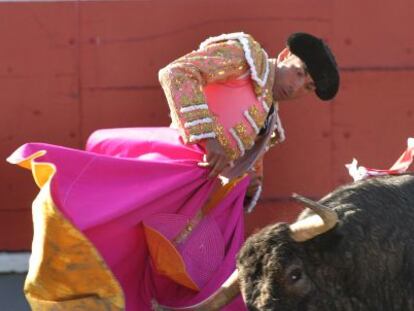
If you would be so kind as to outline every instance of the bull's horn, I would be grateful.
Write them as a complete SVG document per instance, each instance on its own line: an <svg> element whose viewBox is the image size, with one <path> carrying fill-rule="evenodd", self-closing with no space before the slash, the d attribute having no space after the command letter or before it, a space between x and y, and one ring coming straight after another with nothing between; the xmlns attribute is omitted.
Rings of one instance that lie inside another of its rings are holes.
<svg viewBox="0 0 414 311"><path fill-rule="evenodd" d="M236 269L232 274L215 293L203 301L197 304L188 307L178 308L168 307L159 305L153 306L154 310L161 311L175 310L180 311L212 311L219 310L228 304L240 293L240 289L238 279L238 272Z"/></svg>
<svg viewBox="0 0 414 311"><path fill-rule="evenodd" d="M337 213L333 210L317 202L311 200L295 193L291 196L296 200L302 203L306 206L310 208L317 214L298 221L290 225L291 236L295 241L299 242L303 242L311 239L316 236L324 233L330 230L336 225L338 221L338 217Z"/></svg>

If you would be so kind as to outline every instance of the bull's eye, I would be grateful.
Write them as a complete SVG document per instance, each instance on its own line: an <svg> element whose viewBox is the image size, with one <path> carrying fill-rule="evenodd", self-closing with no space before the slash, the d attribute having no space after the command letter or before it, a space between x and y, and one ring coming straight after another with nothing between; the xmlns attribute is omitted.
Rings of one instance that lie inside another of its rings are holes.
<svg viewBox="0 0 414 311"><path fill-rule="evenodd" d="M300 280L302 277L302 273L301 269L297 268L298 269L294 269L290 274L290 279L292 282L296 282Z"/></svg>
<svg viewBox="0 0 414 311"><path fill-rule="evenodd" d="M295 258L289 263L285 269L285 273L283 277L283 286L287 293L300 297L305 297L312 289L312 284L306 272L306 270L300 259Z"/></svg>

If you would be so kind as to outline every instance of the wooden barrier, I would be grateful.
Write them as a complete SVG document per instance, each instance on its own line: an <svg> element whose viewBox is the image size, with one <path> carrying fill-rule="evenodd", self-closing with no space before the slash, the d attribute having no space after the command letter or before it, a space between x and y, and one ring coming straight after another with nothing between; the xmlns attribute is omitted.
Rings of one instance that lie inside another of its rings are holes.
<svg viewBox="0 0 414 311"><path fill-rule="evenodd" d="M265 0L259 1L167 0L163 1L90 1L0 2L0 108L0 155L4 159L18 146L29 141L42 141L81 149L87 136L97 128L168 125L169 121L167 105L157 80L157 71L174 59L195 48L207 37L227 32L242 31L252 34L274 57L284 46L285 38L293 31L308 31L326 39L336 54L342 73L342 85L338 97L329 104L320 103L314 98L281 105L281 115L287 134L287 141L273 150L266 158L263 203L247 219L248 232L276 220L291 220L300 208L287 200L293 191L315 198L320 197L338 185L350 181L343 166L355 157L368 166L386 167L393 163L404 148L408 136L413 135L414 47L411 31L413 25L414 1L400 0L389 2L347 0ZM32 233L30 205L36 191L29 174L2 161L0 165L0 251L29 250Z"/></svg>

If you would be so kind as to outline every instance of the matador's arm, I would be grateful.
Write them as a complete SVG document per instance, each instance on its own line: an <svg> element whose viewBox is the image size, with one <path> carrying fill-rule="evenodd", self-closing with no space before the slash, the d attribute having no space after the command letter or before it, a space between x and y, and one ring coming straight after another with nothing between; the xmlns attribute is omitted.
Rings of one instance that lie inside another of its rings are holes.
<svg viewBox="0 0 414 311"><path fill-rule="evenodd" d="M210 111L203 92L203 86L209 83L229 80L227 79L235 78L245 73L249 68L245 58L245 54L240 43L232 40L219 42L210 44L202 49L192 52L178 59L159 71L159 79L166 95L170 110L173 123L180 131L180 133L185 143L197 143L203 139L216 137L214 130L214 118Z"/></svg>

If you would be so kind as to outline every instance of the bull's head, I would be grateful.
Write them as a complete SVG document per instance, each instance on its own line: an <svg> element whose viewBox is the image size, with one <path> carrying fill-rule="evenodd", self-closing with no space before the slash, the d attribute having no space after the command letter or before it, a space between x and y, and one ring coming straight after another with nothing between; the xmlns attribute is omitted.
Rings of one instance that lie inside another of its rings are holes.
<svg viewBox="0 0 414 311"><path fill-rule="evenodd" d="M317 213L289 225L284 223L268 226L249 238L244 245L239 254L237 262L238 271L235 271L225 284L212 296L201 304L180 310L218 310L231 301L241 291L245 302L249 310L302 310L301 305L305 304L313 286L305 271L303 264L298 255L301 251L301 243L305 242L332 229L338 223L338 217L335 211L318 203L294 193L294 198Z"/></svg>
<svg viewBox="0 0 414 311"><path fill-rule="evenodd" d="M320 204L295 194L294 198L313 210L315 214L289 225L281 223L269 226L248 239L239 254L237 264L239 273L240 287L246 304L250 310L303 310L313 288L313 285L307 274L303 263L300 258L304 258L302 243L307 241L332 229L338 223L338 217L335 211Z"/></svg>

